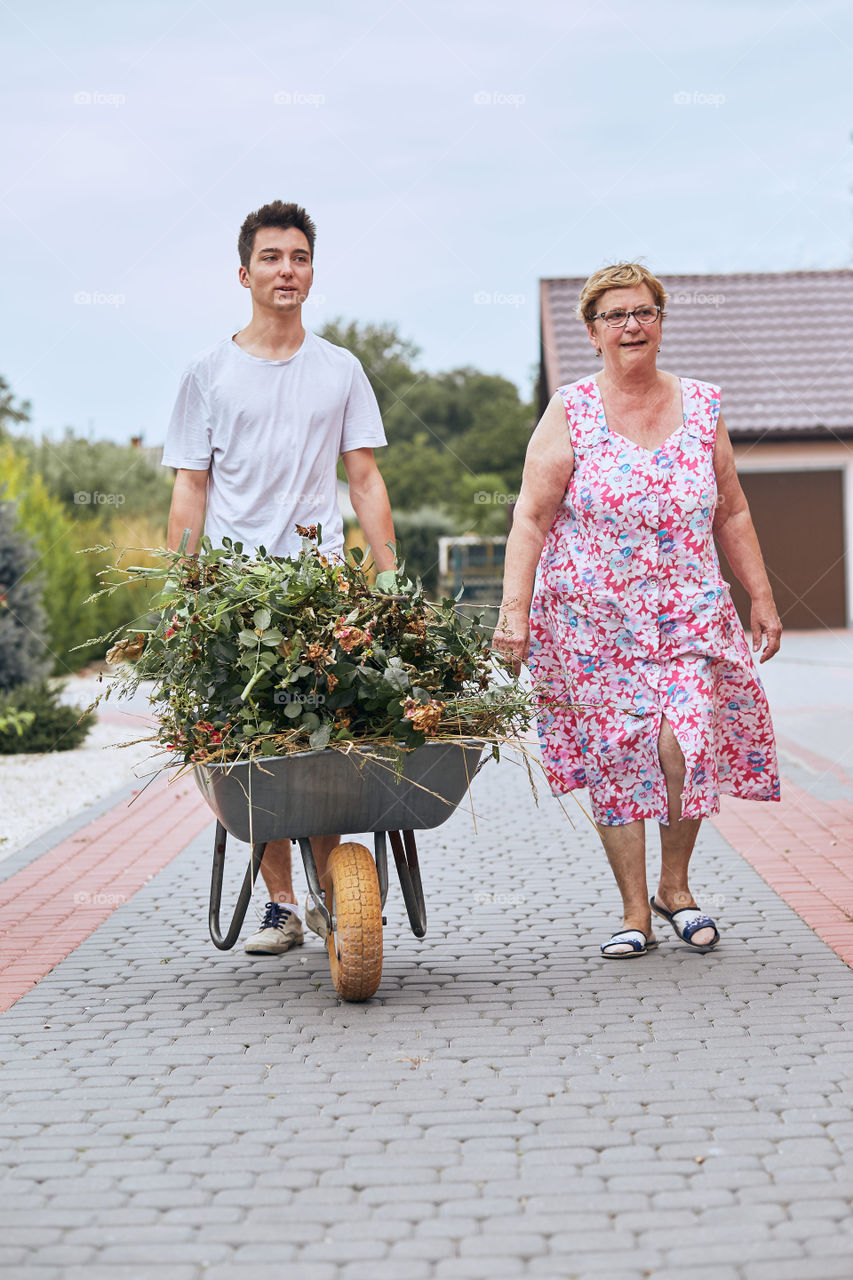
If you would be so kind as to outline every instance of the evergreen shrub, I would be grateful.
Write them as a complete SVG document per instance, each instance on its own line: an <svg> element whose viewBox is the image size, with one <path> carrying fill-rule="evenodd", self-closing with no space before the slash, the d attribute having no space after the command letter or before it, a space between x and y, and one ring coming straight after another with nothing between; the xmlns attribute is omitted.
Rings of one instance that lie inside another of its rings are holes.
<svg viewBox="0 0 853 1280"><path fill-rule="evenodd" d="M90 718L78 723L82 708L62 704L59 700L59 691L43 680L35 684L22 686L0 697L0 726L6 725L5 731L0 727L0 754L30 754L69 750L79 745L92 727Z"/></svg>

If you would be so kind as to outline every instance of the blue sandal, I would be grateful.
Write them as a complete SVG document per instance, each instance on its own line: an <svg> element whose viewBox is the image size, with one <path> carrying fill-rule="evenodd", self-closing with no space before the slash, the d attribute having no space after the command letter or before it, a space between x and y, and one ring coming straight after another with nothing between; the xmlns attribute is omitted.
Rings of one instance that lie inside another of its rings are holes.
<svg viewBox="0 0 853 1280"><path fill-rule="evenodd" d="M707 952L715 948L721 938L714 920L698 908L683 908L671 913L658 904L653 895L650 899L651 910L671 924L678 938L699 952ZM705 928L713 928L715 936L710 943L702 944L694 943L690 940L696 932Z"/></svg>
<svg viewBox="0 0 853 1280"><path fill-rule="evenodd" d="M601 945L601 954L604 958L625 959L647 954L650 951L657 948L659 944L657 939L648 940L647 936L640 930L632 929L626 929L614 933L608 941ZM631 949L626 951L611 951L607 948L614 946L629 945Z"/></svg>

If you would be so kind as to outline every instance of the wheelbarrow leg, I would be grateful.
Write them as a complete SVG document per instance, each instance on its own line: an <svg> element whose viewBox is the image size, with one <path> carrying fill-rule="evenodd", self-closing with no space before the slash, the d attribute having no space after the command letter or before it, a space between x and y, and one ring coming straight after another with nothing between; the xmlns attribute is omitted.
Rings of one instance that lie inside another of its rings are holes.
<svg viewBox="0 0 853 1280"><path fill-rule="evenodd" d="M301 850L306 877L310 891L329 931L334 930L335 924L324 902L310 840L301 837L298 842ZM379 832L374 834L375 859L380 891L380 900L383 907L387 896L388 886L386 832ZM387 923L383 916L382 924Z"/></svg>
<svg viewBox="0 0 853 1280"><path fill-rule="evenodd" d="M427 928L426 911L414 832L410 831L399 832L391 831L389 835L411 928L416 937L423 938Z"/></svg>
<svg viewBox="0 0 853 1280"><path fill-rule="evenodd" d="M298 840L309 890L329 932L334 931L334 923L325 903L319 879L310 839L302 837Z"/></svg>
<svg viewBox="0 0 853 1280"><path fill-rule="evenodd" d="M376 865L380 891L381 905L384 909L388 890L388 873L386 831L374 832L374 858ZM387 923L383 917L383 924Z"/></svg>
<svg viewBox="0 0 853 1280"><path fill-rule="evenodd" d="M218 949L226 950L233 948L239 936L258 875L267 843L254 844L252 848L252 856L244 877L232 919L226 935L222 936L220 924L220 908L224 873L227 832L221 823L217 822L215 837L209 911L209 928L212 941Z"/></svg>

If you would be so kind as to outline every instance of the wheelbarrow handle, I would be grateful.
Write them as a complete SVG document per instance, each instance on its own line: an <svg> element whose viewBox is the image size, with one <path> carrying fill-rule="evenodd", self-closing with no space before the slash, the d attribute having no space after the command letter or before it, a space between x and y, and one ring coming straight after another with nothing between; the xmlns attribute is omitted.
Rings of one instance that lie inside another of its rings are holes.
<svg viewBox="0 0 853 1280"><path fill-rule="evenodd" d="M227 831L221 823L217 821L215 837L209 911L209 930L212 941L218 949L225 950L233 948L239 936L258 875L267 843L254 844L252 848L252 856L246 870L231 922L227 932L223 938L220 925L220 911L224 872Z"/></svg>

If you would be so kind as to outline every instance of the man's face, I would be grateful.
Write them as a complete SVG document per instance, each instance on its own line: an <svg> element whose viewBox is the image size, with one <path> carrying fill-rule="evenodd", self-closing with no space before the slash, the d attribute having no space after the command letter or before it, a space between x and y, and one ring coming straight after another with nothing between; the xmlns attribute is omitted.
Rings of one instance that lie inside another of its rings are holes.
<svg viewBox="0 0 853 1280"><path fill-rule="evenodd" d="M313 271L308 240L303 232L295 228L282 229L271 227L257 230L248 270L241 265L239 272L240 283L251 291L254 305L262 310L274 312L290 312L298 309L308 296L313 280Z"/></svg>

